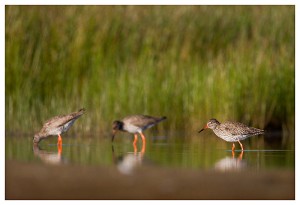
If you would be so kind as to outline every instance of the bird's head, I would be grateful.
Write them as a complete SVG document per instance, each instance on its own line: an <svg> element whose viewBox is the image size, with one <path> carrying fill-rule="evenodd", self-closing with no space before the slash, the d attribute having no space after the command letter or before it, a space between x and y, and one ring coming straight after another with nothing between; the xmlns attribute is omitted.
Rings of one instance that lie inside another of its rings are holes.
<svg viewBox="0 0 300 205"><path fill-rule="evenodd" d="M199 133L208 128L210 129L214 129L220 124L217 120L213 118L214 119L210 119L206 125L199 131Z"/></svg>
<svg viewBox="0 0 300 205"><path fill-rule="evenodd" d="M41 140L41 136L40 138L39 134L35 134L33 138L33 142L34 144L38 144Z"/></svg>
<svg viewBox="0 0 300 205"><path fill-rule="evenodd" d="M112 142L113 142L115 135L117 132L118 131L123 129L123 122L119 121L115 121L113 122L112 131Z"/></svg>

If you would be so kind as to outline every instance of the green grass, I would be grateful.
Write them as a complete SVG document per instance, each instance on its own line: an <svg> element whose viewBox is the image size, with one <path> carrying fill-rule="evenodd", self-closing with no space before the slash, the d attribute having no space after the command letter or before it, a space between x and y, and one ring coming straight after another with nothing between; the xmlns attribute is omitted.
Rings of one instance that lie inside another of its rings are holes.
<svg viewBox="0 0 300 205"><path fill-rule="evenodd" d="M110 131L112 121L130 114L140 113L154 115L164 115L169 118L157 129L168 130L198 130L208 119L215 117L221 121L228 120L240 121L250 125L262 128L270 124L282 126L285 132L295 132L295 6L289 6L6 6L5 19L5 128L8 133L33 133L40 129L42 122L55 115L73 112L84 106L87 110L86 115L70 130L86 133L102 133Z"/></svg>

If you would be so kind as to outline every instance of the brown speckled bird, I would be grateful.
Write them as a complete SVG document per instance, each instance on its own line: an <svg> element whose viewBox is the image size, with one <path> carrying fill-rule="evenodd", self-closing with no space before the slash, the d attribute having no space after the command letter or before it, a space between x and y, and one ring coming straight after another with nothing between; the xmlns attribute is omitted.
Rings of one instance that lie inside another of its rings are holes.
<svg viewBox="0 0 300 205"><path fill-rule="evenodd" d="M49 136L54 135L58 135L58 145L62 145L62 139L60 134L64 133L65 132L72 126L76 119L77 119L83 114L84 114L85 109L83 108L77 112L71 113L72 114L56 116L52 118L45 122L41 130L36 134L35 135L33 139L33 143L37 144L42 140Z"/></svg>
<svg viewBox="0 0 300 205"><path fill-rule="evenodd" d="M240 145L242 150L244 150L243 147L242 143L240 141L245 139L251 136L259 135L264 133L264 130L259 129L251 127L249 127L241 123L237 122L227 122L221 123L215 119L211 119L204 127L204 128L199 131L199 133L208 128L213 130L214 133L220 138L228 142L233 142L238 142ZM232 150L233 152L235 148L235 147L234 143L233 143Z"/></svg>

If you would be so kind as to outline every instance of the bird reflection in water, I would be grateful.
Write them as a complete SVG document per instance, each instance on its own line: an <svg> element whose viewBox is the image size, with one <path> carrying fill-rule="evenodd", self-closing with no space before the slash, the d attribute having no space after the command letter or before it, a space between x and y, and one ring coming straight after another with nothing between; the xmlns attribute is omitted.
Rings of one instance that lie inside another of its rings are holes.
<svg viewBox="0 0 300 205"><path fill-rule="evenodd" d="M121 155L117 157L116 156L114 149L114 147L112 144L112 148L113 162L116 164L117 168L120 172L121 173L125 175L129 175L131 174L139 167L143 164L145 163L145 161L144 156L146 147L146 143L143 143L142 146L141 150L139 153L136 144L133 144L133 148L134 152L129 152L123 155Z"/></svg>
<svg viewBox="0 0 300 205"><path fill-rule="evenodd" d="M232 152L232 157L226 157L220 160L216 163L214 168L217 170L222 171L239 171L247 167L247 164L245 160L243 160L243 150L236 158L233 150Z"/></svg>
<svg viewBox="0 0 300 205"><path fill-rule="evenodd" d="M40 149L39 145L37 144L33 144L33 149L34 155L43 161L44 163L49 164L56 165L66 163L66 161L62 156L62 145L57 146L57 152L51 152L44 150Z"/></svg>

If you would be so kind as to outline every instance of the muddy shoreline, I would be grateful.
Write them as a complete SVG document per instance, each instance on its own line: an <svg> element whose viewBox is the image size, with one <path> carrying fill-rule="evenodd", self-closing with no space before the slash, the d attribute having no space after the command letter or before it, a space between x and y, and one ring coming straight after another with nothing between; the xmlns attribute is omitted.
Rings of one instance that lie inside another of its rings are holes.
<svg viewBox="0 0 300 205"><path fill-rule="evenodd" d="M259 171L255 172L251 171L233 172L227 173L215 171L208 171L166 168L158 167L140 167L131 175L123 175L114 167L69 165L58 165L60 166L31 163L27 163L11 160L7 160L5 164L5 197L7 200L12 199L295 199L295 171Z"/></svg>

